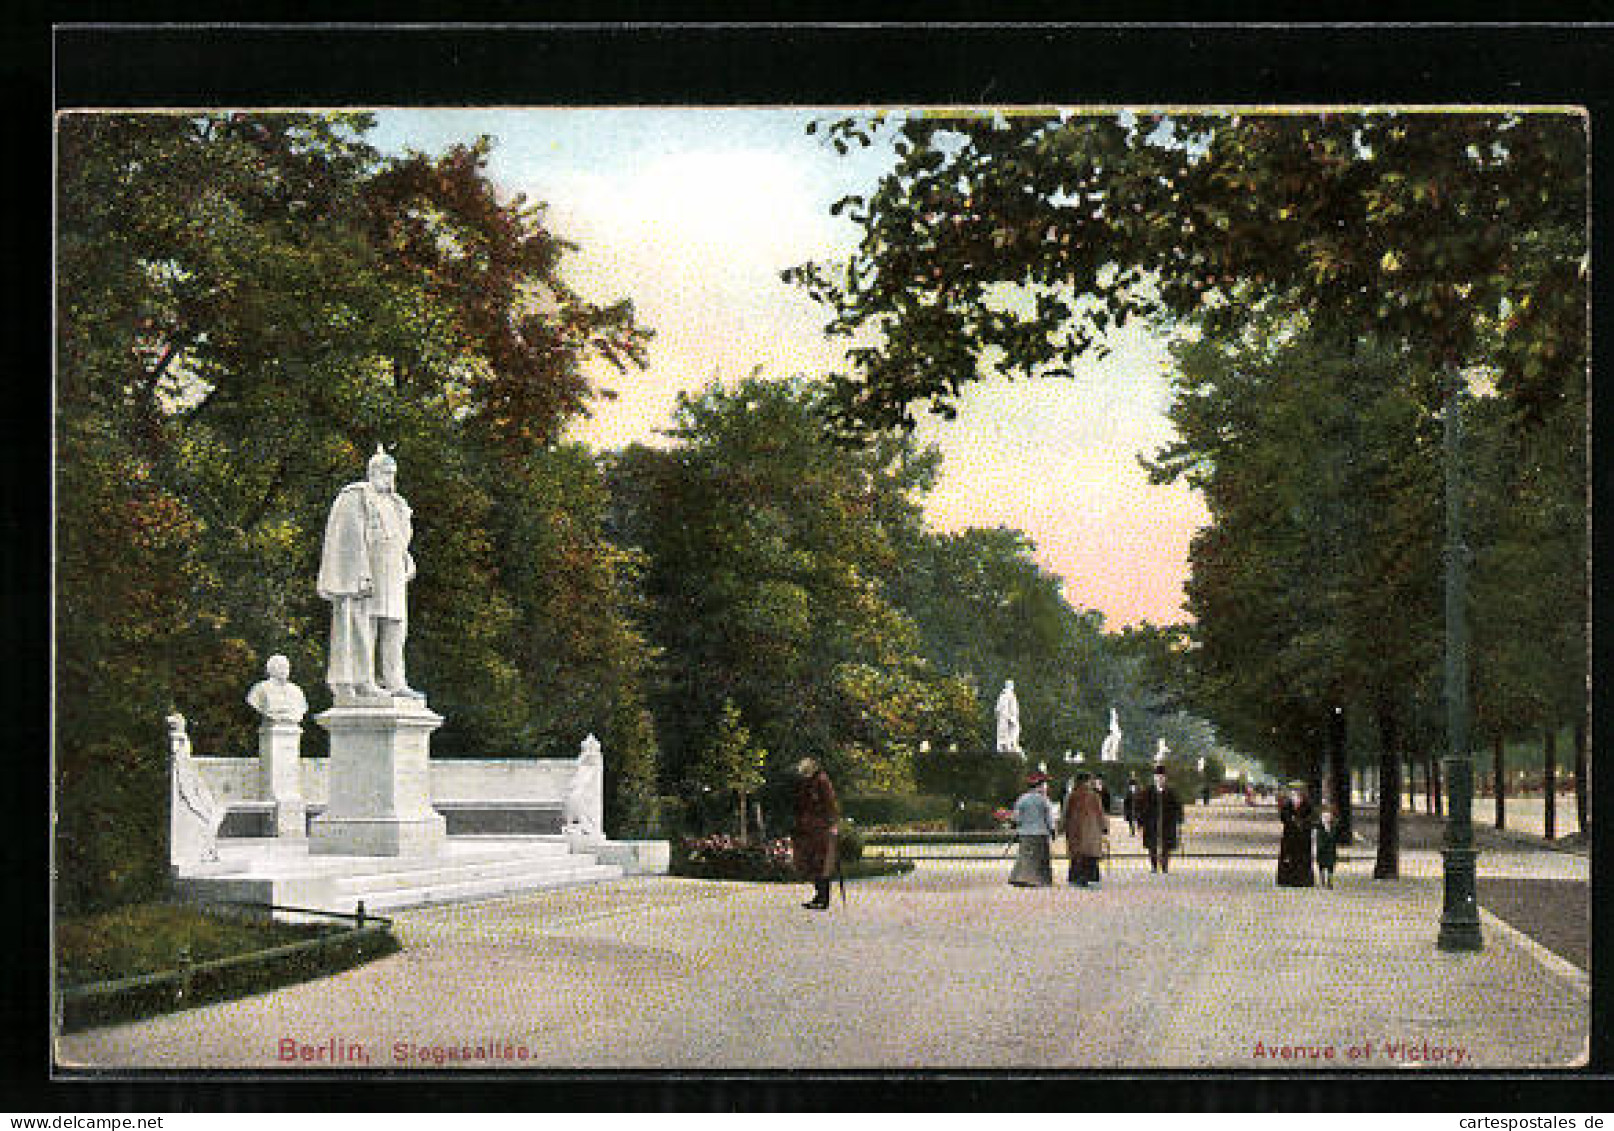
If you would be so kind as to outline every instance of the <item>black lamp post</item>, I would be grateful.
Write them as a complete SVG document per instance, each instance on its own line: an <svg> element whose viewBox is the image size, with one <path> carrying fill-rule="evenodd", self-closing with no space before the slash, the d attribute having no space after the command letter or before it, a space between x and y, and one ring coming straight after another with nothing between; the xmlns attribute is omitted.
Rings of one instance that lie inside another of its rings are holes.
<svg viewBox="0 0 1614 1131"><path fill-rule="evenodd" d="M1461 372L1452 366L1446 375L1444 443L1446 522L1445 571L1445 618L1446 622L1445 681L1448 747L1443 763L1448 791L1448 807L1443 846L1444 902L1437 946L1444 951L1476 951L1483 948L1476 898L1476 856L1471 819L1473 791L1472 756L1469 746L1469 721L1466 604L1467 551L1462 533L1461 419L1463 389Z"/></svg>

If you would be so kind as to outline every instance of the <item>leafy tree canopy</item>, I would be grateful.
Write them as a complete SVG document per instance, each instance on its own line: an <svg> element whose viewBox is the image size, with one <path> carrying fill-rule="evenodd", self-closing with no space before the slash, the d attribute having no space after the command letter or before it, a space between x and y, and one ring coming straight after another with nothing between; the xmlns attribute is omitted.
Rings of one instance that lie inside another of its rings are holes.
<svg viewBox="0 0 1614 1131"><path fill-rule="evenodd" d="M1237 330L1253 306L1276 303L1297 311L1325 311L1358 333L1419 350L1426 402L1437 398L1428 383L1442 366L1493 365L1503 393L1524 409L1537 412L1584 374L1587 259L1585 120L1575 113L1358 112L1267 114L914 116L888 119L846 118L825 127L836 147L890 143L895 164L873 191L835 204L862 230L861 243L846 263L807 263L784 273L832 310L829 333L851 337L850 368L835 383L834 419L849 434L912 425L916 405L947 415L964 385L993 370L1013 376L1068 374L1083 355L1105 352L1105 332L1138 316L1186 320L1219 337Z"/></svg>

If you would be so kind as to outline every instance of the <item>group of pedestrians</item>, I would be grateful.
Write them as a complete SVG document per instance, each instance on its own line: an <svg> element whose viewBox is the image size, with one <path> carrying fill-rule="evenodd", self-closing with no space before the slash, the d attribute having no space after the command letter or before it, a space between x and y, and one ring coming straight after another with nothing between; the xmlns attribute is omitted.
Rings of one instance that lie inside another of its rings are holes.
<svg viewBox="0 0 1614 1131"><path fill-rule="evenodd" d="M1282 828L1277 876L1278 886L1313 887L1317 881L1313 871L1313 836L1316 842L1316 873L1320 875L1323 886L1331 888L1333 872L1338 859L1332 810L1326 808L1321 819L1317 815L1304 782L1290 782L1289 791L1279 802L1279 815Z"/></svg>
<svg viewBox="0 0 1614 1131"><path fill-rule="evenodd" d="M1012 811L1019 851L1008 883L1027 887L1052 885L1052 845L1062 826L1069 854L1069 882L1077 887L1100 884L1099 860L1107 853L1108 807L1101 780L1079 772L1059 814L1048 796L1049 777L1041 772L1031 774ZM1279 886L1315 886L1320 875L1323 887L1331 887L1337 854L1332 811L1325 809L1320 819L1302 782L1293 782L1278 806L1282 828L1276 881ZM1165 767L1157 767L1148 788L1129 781L1122 807L1132 836L1141 832L1153 873L1168 874L1172 854L1178 850L1183 803L1168 782Z"/></svg>
<svg viewBox="0 0 1614 1131"><path fill-rule="evenodd" d="M1017 886L1048 886L1053 883L1052 845L1062 826L1069 856L1068 883L1081 888L1101 884L1100 861L1107 851L1108 821L1108 794L1102 780L1085 771L1078 773L1059 813L1049 796L1049 776L1038 771L1028 776L1026 789L1017 799L1012 811L1019 851L1008 883ZM1171 854L1177 850L1183 813L1181 800L1169 784L1164 767L1158 767L1148 788L1139 788L1131 781L1124 802L1129 829L1134 836L1141 828L1153 873L1168 873Z"/></svg>
<svg viewBox="0 0 1614 1131"><path fill-rule="evenodd" d="M1108 854L1109 796L1101 778L1079 771L1059 810L1049 796L1050 777L1044 772L1032 772L1012 811L1019 849L1008 883L1018 887L1045 887L1053 884L1052 847L1062 829L1068 849L1068 882L1077 888L1101 885L1100 860ZM832 881L838 872L839 808L831 780L816 761L808 757L799 764L792 849L798 872L813 884L813 896L803 906L816 911L829 908ZM1337 856L1330 812L1319 819L1302 782L1293 782L1278 806L1281 825L1277 885L1314 887L1313 836L1316 840L1315 866L1324 886L1330 888ZM1162 766L1157 766L1147 788L1129 780L1122 808L1132 836L1141 832L1153 873L1168 874L1172 854L1178 850L1184 809Z"/></svg>

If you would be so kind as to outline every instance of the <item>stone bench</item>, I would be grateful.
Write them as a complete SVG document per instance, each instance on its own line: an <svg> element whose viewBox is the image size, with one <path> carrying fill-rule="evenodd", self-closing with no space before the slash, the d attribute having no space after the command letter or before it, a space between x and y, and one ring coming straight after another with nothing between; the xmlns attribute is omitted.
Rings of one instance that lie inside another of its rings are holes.
<svg viewBox="0 0 1614 1131"><path fill-rule="evenodd" d="M218 838L264 838L273 836L273 825L274 803L270 801L231 800L228 804L225 816L218 829Z"/></svg>
<svg viewBox="0 0 1614 1131"><path fill-rule="evenodd" d="M563 831L563 810L560 802L507 800L445 799L433 801L433 807L446 818L448 835L557 835ZM222 839L263 838L273 836L273 803L267 801L231 800L218 834ZM324 805L308 805L307 814L310 819L322 812Z"/></svg>
<svg viewBox="0 0 1614 1131"><path fill-rule="evenodd" d="M465 799L434 799L431 805L447 819L447 835L557 835L563 831L563 807L559 801Z"/></svg>

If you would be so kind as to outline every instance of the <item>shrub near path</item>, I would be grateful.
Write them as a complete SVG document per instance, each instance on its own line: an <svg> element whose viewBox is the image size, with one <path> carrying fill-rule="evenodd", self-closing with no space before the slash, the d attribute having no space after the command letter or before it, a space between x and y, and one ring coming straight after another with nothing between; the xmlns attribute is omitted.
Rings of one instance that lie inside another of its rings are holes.
<svg viewBox="0 0 1614 1131"><path fill-rule="evenodd" d="M784 838L761 841L744 841L734 836L720 834L678 841L670 874L688 878L733 880L757 882L802 882L794 866L791 842ZM850 822L843 820L839 846L842 877L849 879L905 873L912 870L913 862L899 858L863 859L863 836Z"/></svg>

